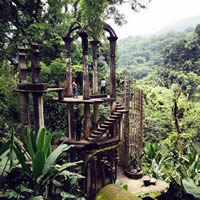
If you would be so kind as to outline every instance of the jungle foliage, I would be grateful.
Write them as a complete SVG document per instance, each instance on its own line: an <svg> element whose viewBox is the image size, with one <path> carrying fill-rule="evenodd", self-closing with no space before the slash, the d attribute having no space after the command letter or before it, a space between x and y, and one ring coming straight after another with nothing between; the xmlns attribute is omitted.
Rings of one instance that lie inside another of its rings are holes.
<svg viewBox="0 0 200 200"><path fill-rule="evenodd" d="M72 171L72 168L77 166L82 161L70 162L66 159L69 157L63 155L71 146L63 144L54 149L51 144L52 134L47 134L46 130L43 128L39 130L36 138L34 131L25 130L18 136L13 130L9 135L9 137L5 143L0 147L0 177L1 181L0 184L1 192L4 192L6 199L36 199L40 200L57 198L55 199L75 198L77 194L73 193L77 179L84 178L80 175L67 170L69 167ZM23 139L19 140L21 136Z"/></svg>
<svg viewBox="0 0 200 200"><path fill-rule="evenodd" d="M188 133L192 132L195 138L199 141L199 136L198 123L199 119L198 115L199 99L199 86L200 80L199 71L200 67L199 63L200 59L200 55L199 24L193 32L190 28L183 32L178 33L174 32L147 38L137 37L131 37L119 41L119 66L120 70L129 70L133 78L136 85L144 90L144 99L145 117L144 130L146 141L158 141L161 139L165 139L170 132L175 131Z"/></svg>
<svg viewBox="0 0 200 200"><path fill-rule="evenodd" d="M199 124L199 92L200 76L199 72L200 68L200 48L199 25L197 25L195 30L189 29L183 32L178 33L174 32L150 37L130 37L119 42L119 65L121 71L129 71L133 79L134 86L143 89L144 93L144 146L143 169L147 175L164 180L170 183L170 188L167 194L161 196L161 199L183 199L187 200L194 199L199 199L200 186L199 177L200 168L199 157L199 143L200 139Z"/></svg>
<svg viewBox="0 0 200 200"><path fill-rule="evenodd" d="M89 39L100 39L104 42L104 38L102 29L104 21L109 18L113 18L115 22L121 25L125 22L124 16L118 11L117 6L122 4L127 3L135 10L146 7L146 3L150 1L136 0L103 0L100 5L98 0L62 0L58 1L50 0L45 1L39 0L34 1L30 0L0 0L0 26L1 30L0 37L0 190L0 196L4 195L8 199L29 199L33 200L50 199L71 199L84 200L84 194L77 194L77 179L84 178L78 174L67 171L68 168L72 169L77 166L80 162L72 163L67 159L67 151L70 147L66 145L58 146L53 152L51 142L53 137L58 137L67 133L67 123L63 118L67 119L66 106L52 103L51 98L54 94L49 94L45 95L44 100L45 123L46 129L39 132L37 138L31 131L25 133L21 130L19 110L20 110L19 96L13 91L17 86L19 74L17 68L18 63L17 54L17 46L24 45L27 50L27 66L30 72L31 66L31 62L30 45L33 41L39 43L40 54L41 76L42 82L47 83L49 87L62 87L65 73L65 62L66 52L63 39L72 23L78 22L84 30L87 29L89 35ZM72 49L72 70L73 76L77 79L79 94L81 94L82 82L82 53L81 44L78 40L73 42ZM108 49L108 43L102 42L99 51L99 80L107 75L109 58ZM83 113L83 108L78 105L75 109L75 114L77 121L81 123L82 117L77 118ZM89 56L89 67L91 70L92 64L92 60ZM31 104L31 114L33 114L33 109ZM90 83L92 77L90 73ZM30 75L27 80L31 80ZM77 124L80 129L82 128Z"/></svg>
<svg viewBox="0 0 200 200"><path fill-rule="evenodd" d="M41 73L42 82L48 83L50 87L58 87L63 85L65 69L65 48L62 38L66 33L71 23L76 21L87 26L90 39L99 39L102 35L102 24L105 18L113 18L116 23L121 24L125 22L124 16L117 10L117 6L127 2L135 10L146 7L143 1L129 0L103 0L101 7L96 1L88 0L62 0L58 1L50 0L45 1L17 0L0 0L0 103L0 177L8 198L13 199L41 199L48 198L73 199L78 198L73 191L77 178L83 178L76 174L72 174L66 169L70 166L75 167L77 163L62 164L62 151L68 150L68 146L62 146L52 152L50 142L55 132L57 136L68 133L66 129L67 124L63 119L67 119L66 106L51 103L50 99L53 94L46 94L44 106L46 127L50 134L43 130L39 133L36 139L30 131L29 138L21 138L22 131L19 126L19 98L13 91L18 82L17 59L17 46L22 42L28 49L32 40L40 43ZM200 120L199 88L200 78L200 26L198 25L194 31L189 29L182 33L168 33L148 38L138 37L119 41L119 69L130 71L133 78L134 87L138 87L144 90L144 111L145 115L144 122L144 165L143 169L146 174L171 182L171 186L174 191L173 199L199 199L199 175L200 170L199 157L199 150L200 130L199 126ZM75 41L72 46L72 76L77 78L79 93L82 87L82 56L81 45L79 41ZM98 70L99 80L107 75L109 59L108 43L104 42L99 49L99 57ZM75 107L75 117L83 113L83 107ZM122 81L123 73L117 72L117 84ZM89 68L92 69L92 58L89 56ZM27 66L31 67L29 52ZM54 162L47 162L51 154ZM41 150L40 140L45 145ZM63 189L63 183L69 187ZM39 160L42 160L42 165L38 165ZM81 123L81 117L76 120ZM93 27L98 21L98 26ZM90 83L92 77L90 73Z"/></svg>

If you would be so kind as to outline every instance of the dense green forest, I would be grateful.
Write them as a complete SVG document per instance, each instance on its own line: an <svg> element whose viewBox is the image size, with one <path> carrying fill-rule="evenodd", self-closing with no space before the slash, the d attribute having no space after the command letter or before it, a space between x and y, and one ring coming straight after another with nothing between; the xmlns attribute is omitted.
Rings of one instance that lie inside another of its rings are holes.
<svg viewBox="0 0 200 200"><path fill-rule="evenodd" d="M174 131L179 132L190 133L199 141L199 130L198 126L199 120L199 82L200 68L199 64L200 58L199 54L200 52L200 42L198 32L199 25L195 30L189 28L183 32L171 32L150 37L131 37L119 41L118 51L119 55L119 70L127 70L130 72L136 86L143 88L145 95L145 137L149 141L158 141L167 137L169 133Z"/></svg>
<svg viewBox="0 0 200 200"><path fill-rule="evenodd" d="M144 169L147 174L152 174L152 176L166 180L171 181L171 188L176 188L176 194L170 194L167 199L190 199L192 198L184 194L182 184L188 193L192 194L199 199L199 172L199 151L200 131L199 127L200 121L200 106L199 102L200 98L199 91L200 93L200 45L199 24L195 29L189 28L182 32L171 32L159 35L148 37L130 37L119 41L118 51L119 55L119 71L129 71L134 82L132 86L141 88L144 92L144 140L145 144L144 153Z"/></svg>
<svg viewBox="0 0 200 200"><path fill-rule="evenodd" d="M52 95L47 94L44 99L45 125L46 130L42 129L36 139L30 130L28 138L23 137L23 131L20 125L20 117L19 96L13 91L17 86L19 74L17 68L17 46L22 43L29 49L32 41L38 42L40 46L41 81L47 83L49 87L63 87L65 68L65 47L62 39L72 23L76 21L87 25L90 39L101 39L102 43L99 50L98 72L99 80L109 74L109 58L108 45L102 33L103 20L113 18L116 23L123 24L124 17L118 11L115 5L120 5L127 1L117 0L103 0L100 5L97 0L65 1L67 0L56 1L48 0L46 4L42 1L20 0L0 1L0 85L0 189L5 193L8 199L75 199L84 200L84 197L76 196L75 189L77 179L84 178L78 174L67 171L68 166L76 166L77 163L68 163L64 159L65 165L61 165L59 169L55 167L56 161L63 164L63 158L59 157L62 151L66 151L70 148L64 145L59 147L53 160L45 165L47 156L50 156L51 141L66 134L67 130L65 121L67 117L66 106L52 103L51 99ZM144 174L170 182L171 193L165 199L187 200L200 199L200 151L199 147L200 135L200 94L200 25L193 29L189 28L183 32L172 32L150 37L129 37L118 42L117 83L123 81L124 71L129 71L132 76L132 88L141 88L144 92L144 145L143 168ZM82 86L82 54L80 41L75 41L72 47L72 69L73 77L76 77L80 93ZM79 123L77 127L81 129L82 118L78 118L83 111L83 107L77 106L74 113ZM135 0L130 2L131 7L136 10L144 5ZM39 157L41 152L45 155L42 166L47 165L45 172L40 166ZM33 143L39 151L34 152L29 148ZM89 66L90 72L92 67L92 58L89 56ZM52 192L51 188L54 184L59 187ZM40 139L45 147L41 151ZM27 65L30 70L31 66L30 60ZM68 186L64 190L61 183ZM28 61L31 57L27 52ZM92 79L92 73L90 73L90 82ZM64 170L66 174L61 174ZM22 142L26 143L24 147Z"/></svg>

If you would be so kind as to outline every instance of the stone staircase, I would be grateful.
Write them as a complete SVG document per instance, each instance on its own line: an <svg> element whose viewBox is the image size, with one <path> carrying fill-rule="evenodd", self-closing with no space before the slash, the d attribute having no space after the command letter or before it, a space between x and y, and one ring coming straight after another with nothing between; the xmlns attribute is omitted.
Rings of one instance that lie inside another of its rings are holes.
<svg viewBox="0 0 200 200"><path fill-rule="evenodd" d="M119 103L117 101L116 106L114 111L112 111L112 112L108 118L104 120L104 122L98 125L97 129L93 131L88 139L90 141L96 141L100 139L102 139L108 137L109 133L109 129L113 126L115 122L120 119L123 114L128 112L128 110L125 110L123 106Z"/></svg>

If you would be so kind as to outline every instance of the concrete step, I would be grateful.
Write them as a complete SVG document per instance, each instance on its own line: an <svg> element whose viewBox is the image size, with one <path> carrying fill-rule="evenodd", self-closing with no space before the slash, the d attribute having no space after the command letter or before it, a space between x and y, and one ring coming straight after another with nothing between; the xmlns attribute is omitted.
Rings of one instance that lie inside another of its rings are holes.
<svg viewBox="0 0 200 200"><path fill-rule="evenodd" d="M110 118L116 119L116 121L119 117L119 115L116 115L112 114L111 113Z"/></svg>
<svg viewBox="0 0 200 200"><path fill-rule="evenodd" d="M109 117L109 118L106 119L111 122L114 122L118 119L114 118Z"/></svg>
<svg viewBox="0 0 200 200"><path fill-rule="evenodd" d="M117 112L122 113L128 113L130 111L125 109L124 109L122 110L117 110Z"/></svg>
<svg viewBox="0 0 200 200"><path fill-rule="evenodd" d="M90 137L87 138L87 140L92 141L97 141L98 138L94 138L90 136Z"/></svg>
<svg viewBox="0 0 200 200"><path fill-rule="evenodd" d="M124 107L120 106L121 107L116 107L116 111L120 110L124 110Z"/></svg>
<svg viewBox="0 0 200 200"><path fill-rule="evenodd" d="M96 135L101 135L105 132L101 131L95 130L93 133Z"/></svg>
<svg viewBox="0 0 200 200"><path fill-rule="evenodd" d="M101 136L102 135L97 135L92 133L90 136L92 138L100 138Z"/></svg>
<svg viewBox="0 0 200 200"><path fill-rule="evenodd" d="M101 124L100 125L101 128L106 128L107 129L111 126L103 123Z"/></svg>
<svg viewBox="0 0 200 200"><path fill-rule="evenodd" d="M107 120L106 119L103 123L107 125L112 125L114 123L112 122Z"/></svg>
<svg viewBox="0 0 200 200"><path fill-rule="evenodd" d="M108 130L106 128L98 127L97 130L98 131L104 132Z"/></svg>
<svg viewBox="0 0 200 200"><path fill-rule="evenodd" d="M114 111L112 114L119 116L120 116L124 113L118 111Z"/></svg>

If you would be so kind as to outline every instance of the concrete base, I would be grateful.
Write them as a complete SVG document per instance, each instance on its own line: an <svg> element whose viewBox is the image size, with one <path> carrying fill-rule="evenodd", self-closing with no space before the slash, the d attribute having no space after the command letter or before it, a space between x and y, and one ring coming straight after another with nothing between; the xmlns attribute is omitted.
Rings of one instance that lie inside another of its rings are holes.
<svg viewBox="0 0 200 200"><path fill-rule="evenodd" d="M151 184L152 185L146 186L144 184L144 180L148 177L144 176L141 178L136 180L134 179L129 178L126 176L125 175L122 169L119 166L118 171L118 178L123 184L127 184L128 186L128 191L135 194L139 192L158 192L167 191L168 187L169 189L169 184L168 184L165 182L160 180L156 180L156 184L155 185Z"/></svg>

